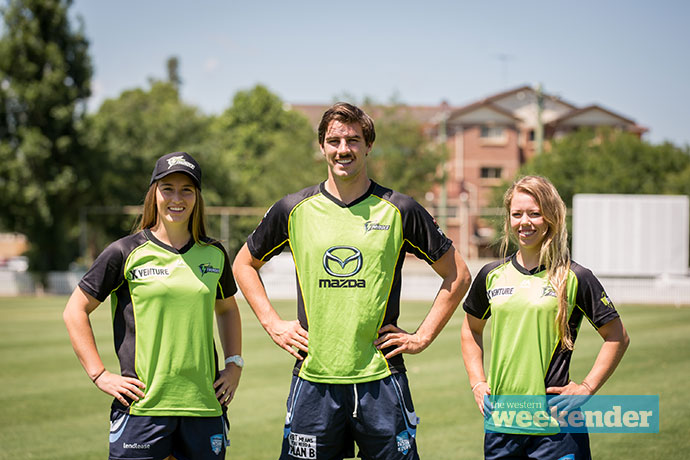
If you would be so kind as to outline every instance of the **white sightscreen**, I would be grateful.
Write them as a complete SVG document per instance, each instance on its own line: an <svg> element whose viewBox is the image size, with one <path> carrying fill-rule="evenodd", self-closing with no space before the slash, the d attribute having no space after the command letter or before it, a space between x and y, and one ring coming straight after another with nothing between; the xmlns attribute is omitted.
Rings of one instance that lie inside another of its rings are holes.
<svg viewBox="0 0 690 460"><path fill-rule="evenodd" d="M597 275L640 276L657 276L662 274L683 275L688 274L689 218L689 196L578 194L573 199L572 241L573 259L591 270Z"/></svg>

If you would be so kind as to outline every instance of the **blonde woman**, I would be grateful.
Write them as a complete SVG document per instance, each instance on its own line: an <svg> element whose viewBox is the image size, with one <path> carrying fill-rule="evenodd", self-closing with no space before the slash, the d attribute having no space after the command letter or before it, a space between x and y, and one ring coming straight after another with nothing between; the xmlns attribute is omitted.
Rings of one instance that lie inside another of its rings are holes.
<svg viewBox="0 0 690 460"><path fill-rule="evenodd" d="M466 314L462 329L462 354L474 397L481 413L485 414L484 400L489 395L594 395L614 371L628 346L629 338L616 310L601 284L591 272L570 259L567 243L566 208L555 187L544 177L528 176L520 179L507 190L504 196L506 215L502 245L503 259L485 265L475 279L464 304ZM485 434L485 459L550 458L591 459L588 433L562 433L545 435L501 433L488 430ZM569 368L573 347L580 324L585 317L593 324L604 341L593 366L585 378L579 383L569 380ZM491 332L491 359L487 376L483 363L483 331L490 315L492 319ZM511 238L518 246L517 252L508 257L507 251Z"/></svg>
<svg viewBox="0 0 690 460"><path fill-rule="evenodd" d="M114 397L111 410L110 459L208 459L224 458L227 441L227 422L225 411L238 385L242 366L240 317L234 295L237 290L228 257L222 245L207 237L204 222L204 206L201 194L201 168L192 156L184 152L176 152L159 157L154 169L138 231L111 244L100 255L79 283L68 302L63 315L76 354L93 383L102 391ZM111 300L115 348L120 364L120 372L105 369L96 346L88 316L109 296ZM213 335L214 310L226 363L219 369Z"/></svg>

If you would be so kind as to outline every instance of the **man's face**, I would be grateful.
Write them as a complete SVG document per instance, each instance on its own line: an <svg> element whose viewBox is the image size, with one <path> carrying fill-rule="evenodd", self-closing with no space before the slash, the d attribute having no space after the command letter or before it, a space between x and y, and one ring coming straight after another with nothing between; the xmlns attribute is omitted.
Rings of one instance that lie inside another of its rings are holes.
<svg viewBox="0 0 690 460"><path fill-rule="evenodd" d="M346 124L336 120L330 122L325 134L324 143L320 147L329 167L329 176L334 179L338 178L350 180L360 176L362 174L366 174L366 157L372 147L366 145L362 129L359 123Z"/></svg>

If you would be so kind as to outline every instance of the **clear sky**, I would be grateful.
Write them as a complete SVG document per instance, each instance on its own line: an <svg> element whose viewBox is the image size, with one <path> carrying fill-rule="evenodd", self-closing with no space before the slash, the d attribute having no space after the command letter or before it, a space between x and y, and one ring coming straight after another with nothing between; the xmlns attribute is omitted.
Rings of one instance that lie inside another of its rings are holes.
<svg viewBox="0 0 690 460"><path fill-rule="evenodd" d="M340 96L369 97L384 103L394 97L407 104L436 105L444 100L457 107L517 86L542 84L545 91L579 107L597 103L650 129L645 138L655 144L667 140L682 146L690 143L690 2L683 0L638 1L634 0L523 1L403 0L302 1L178 0L113 1L75 0L70 13L83 16L95 70L91 107L96 109L105 98L117 97L124 89L148 88L148 78L166 78L166 60L173 55L179 58L183 100L215 115L228 108L235 93L261 83L290 103L331 103Z"/></svg>

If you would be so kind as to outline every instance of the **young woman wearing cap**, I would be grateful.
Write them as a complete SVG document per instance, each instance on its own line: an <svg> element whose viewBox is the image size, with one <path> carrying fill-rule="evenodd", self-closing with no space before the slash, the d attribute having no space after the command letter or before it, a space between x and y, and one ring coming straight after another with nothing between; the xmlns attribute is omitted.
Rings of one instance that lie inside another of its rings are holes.
<svg viewBox="0 0 690 460"><path fill-rule="evenodd" d="M477 275L464 303L466 314L462 329L462 352L472 391L480 411L486 416L484 402L487 395L522 395L542 397L547 394L572 395L590 395L595 393L615 370L629 343L629 339L617 312L597 278L590 271L570 259L567 243L566 208L556 189L547 178L528 175L514 183L504 195L504 206L507 213L504 224L503 259L484 266ZM526 430L502 430L489 423L494 419L489 416L484 445L486 459L503 458L566 458L574 460L591 458L587 433L543 432L529 434ZM569 379L569 364L578 330L585 315L605 341L591 370L579 385ZM490 315L492 319L491 333L492 349L488 378L484 375L482 331ZM510 238L517 242L518 251L510 257L506 257Z"/></svg>
<svg viewBox="0 0 690 460"><path fill-rule="evenodd" d="M156 162L137 232L116 241L102 252L80 282L68 302L63 315L75 352L88 375L99 389L115 398L111 407L110 458L192 459L223 458L227 442L227 422L225 412L237 389L243 364L241 356L241 322L234 295L237 291L227 254L220 243L207 237L204 222L204 205L201 193L201 169L197 162L185 151L165 155ZM111 299L115 348L120 364L120 373L105 370L96 346L88 315L110 295ZM213 314L215 310L225 363L219 370L213 336Z"/></svg>

